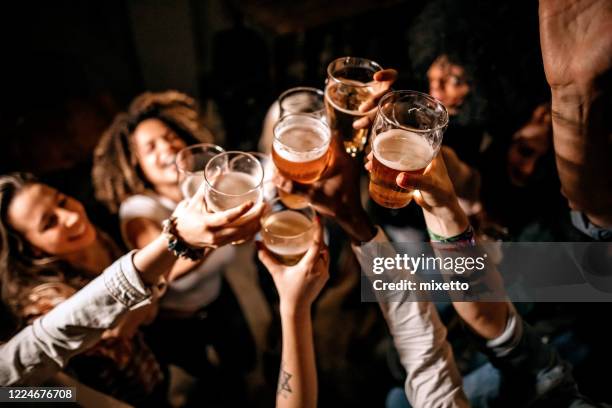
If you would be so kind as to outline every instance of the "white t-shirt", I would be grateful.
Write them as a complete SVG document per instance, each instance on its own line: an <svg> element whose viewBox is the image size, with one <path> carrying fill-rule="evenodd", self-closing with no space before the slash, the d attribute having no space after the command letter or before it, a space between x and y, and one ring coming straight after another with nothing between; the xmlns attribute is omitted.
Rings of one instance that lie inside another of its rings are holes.
<svg viewBox="0 0 612 408"><path fill-rule="evenodd" d="M235 256L235 248L228 245L213 251L199 267L169 284L167 292L160 300L160 306L164 308L188 312L193 312L209 304L218 297L221 286L221 273ZM170 217L176 206L172 200L153 194L131 196L120 205L119 213L120 227L124 242L132 249L126 234L126 226L129 221L136 218L144 218L149 219L161 225L162 221Z"/></svg>

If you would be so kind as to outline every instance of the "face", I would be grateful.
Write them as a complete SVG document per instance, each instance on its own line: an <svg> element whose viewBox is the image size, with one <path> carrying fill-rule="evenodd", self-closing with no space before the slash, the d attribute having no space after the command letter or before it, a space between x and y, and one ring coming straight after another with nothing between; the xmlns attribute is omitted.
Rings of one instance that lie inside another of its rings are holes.
<svg viewBox="0 0 612 408"><path fill-rule="evenodd" d="M26 186L11 200L7 212L7 221L34 249L50 255L58 256L73 253L81 250L93 243L96 237L95 229L88 219L84 209L80 202L46 185L37 183Z"/></svg>
<svg viewBox="0 0 612 408"><path fill-rule="evenodd" d="M470 86L467 81L466 75L463 67L450 63L446 56L440 56L431 65L427 73L430 89L429 91L430 95L437 99L445 105L450 115L455 115L464 101L470 90Z"/></svg>
<svg viewBox="0 0 612 408"><path fill-rule="evenodd" d="M177 181L177 171L175 165L176 154L182 149L186 147L186 143L171 129L160 120L151 118L143 121L137 126L133 134L133 141L139 165L148 181L155 187L170 185L176 185Z"/></svg>
<svg viewBox="0 0 612 408"><path fill-rule="evenodd" d="M507 169L509 177L513 185L521 187L526 185L535 172L539 160L549 151L551 142L550 123L546 120L535 120L533 117L529 122L515 133L513 140L508 152Z"/></svg>

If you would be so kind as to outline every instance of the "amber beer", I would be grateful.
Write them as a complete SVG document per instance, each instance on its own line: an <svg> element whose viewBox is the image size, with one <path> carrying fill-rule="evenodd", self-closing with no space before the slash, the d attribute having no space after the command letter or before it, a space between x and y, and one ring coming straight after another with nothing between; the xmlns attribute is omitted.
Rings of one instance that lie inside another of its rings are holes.
<svg viewBox="0 0 612 408"><path fill-rule="evenodd" d="M373 160L370 178L369 191L371 198L380 205L387 208L402 208L409 204L412 199L413 190L400 188L395 181L400 172L405 172L413 174L422 174L435 155L435 151L426 139L419 134L402 129L391 129L377 135L373 142Z"/></svg>
<svg viewBox="0 0 612 408"><path fill-rule="evenodd" d="M274 139L272 149L272 156L274 164L281 175L298 183L310 184L318 180L326 168L329 156L329 146L331 138L329 128L321 119L307 114L291 114L283 117L276 125L274 129Z"/></svg>
<svg viewBox="0 0 612 408"><path fill-rule="evenodd" d="M262 228L261 233L263 241L267 248L283 263L287 265L293 265L297 263L307 251L311 244L313 239L312 222L307 216L297 211L289 210L283 210L269 215L262 220Z"/></svg>
<svg viewBox="0 0 612 408"><path fill-rule="evenodd" d="M373 79L373 75L382 68L376 63L367 59L351 57L342 57L329 64L328 69L328 78L324 97L328 122L334 138L343 142L346 151L354 157L363 150L367 140L369 129L353 129L353 122L372 112L360 112L358 108L378 91L378 84Z"/></svg>

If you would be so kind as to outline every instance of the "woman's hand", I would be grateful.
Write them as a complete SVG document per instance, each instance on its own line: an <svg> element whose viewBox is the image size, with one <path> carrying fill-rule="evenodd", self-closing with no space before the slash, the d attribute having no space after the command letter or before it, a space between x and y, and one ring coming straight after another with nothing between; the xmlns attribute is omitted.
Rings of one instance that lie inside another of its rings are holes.
<svg viewBox="0 0 612 408"><path fill-rule="evenodd" d="M268 249L262 244L258 243L259 250L258 254L259 258L271 274L280 297L281 313L298 314L309 313L311 306L323 287L329 276L328 270L329 264L329 253L323 241L323 231L318 216L314 222L314 239L307 252L296 265L288 266L280 263Z"/></svg>
<svg viewBox="0 0 612 408"><path fill-rule="evenodd" d="M309 202L321 214L331 218L338 223L351 238L354 242L367 242L376 234L361 204L360 189L360 174L358 161L350 157L346 152L341 142L332 139L330 146L330 161L327 169L319 181L309 185L294 183L277 173L275 177L276 188L282 193L289 194L303 198L303 201Z"/></svg>
<svg viewBox="0 0 612 408"><path fill-rule="evenodd" d="M260 230L260 219L265 206L263 202L256 205L251 201L246 202L239 206L220 212L210 212L207 207L204 196L204 188L203 184L193 197L180 203L173 214L176 219L176 230L181 239L191 246L203 248L217 248L227 244L251 239Z"/></svg>
<svg viewBox="0 0 612 408"><path fill-rule="evenodd" d="M441 151L426 168L422 175L401 172L397 175L396 182L398 186L407 189L415 190L413 197L416 203L423 209L428 227L431 231L439 235L449 237L462 233L469 225L467 217L460 207L457 198L453 185L447 171ZM373 154L371 153L365 166L367 170L371 171Z"/></svg>
<svg viewBox="0 0 612 408"><path fill-rule="evenodd" d="M392 84L396 81L398 73L395 69L386 69L376 72L373 77L373 78L377 86L377 92L360 105L359 110L361 113L370 112L365 116L360 118L353 123L353 129L361 129L370 127L376 115L376 107L379 101L391 88Z"/></svg>

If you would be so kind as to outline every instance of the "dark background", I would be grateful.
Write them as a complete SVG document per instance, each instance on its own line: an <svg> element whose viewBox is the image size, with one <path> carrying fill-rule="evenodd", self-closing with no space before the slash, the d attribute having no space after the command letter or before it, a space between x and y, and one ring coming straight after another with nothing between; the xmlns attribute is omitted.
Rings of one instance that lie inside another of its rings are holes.
<svg viewBox="0 0 612 408"><path fill-rule="evenodd" d="M345 54L373 59L385 67L394 67L401 73L394 88L428 90L424 71L443 48L440 44L451 43L475 50L472 62L479 81L479 94L486 103L483 125L494 138L506 137L530 115L535 105L547 99L547 87L543 73L538 30L537 1L440 0L434 3L422 0L341 1L259 0L238 1L154 0L57 1L41 2L25 0L14 6L3 5L1 29L2 51L0 129L0 174L12 171L30 171L86 204L99 226L117 225L94 200L90 181L91 155L100 135L119 111L141 92L177 89L198 98L207 117L218 116L220 123L207 123L225 148L256 149L265 112L281 91L300 84L323 88L327 63ZM362 403L369 392L371 400L380 402L388 388L387 369L365 362L349 374L370 385L372 378L379 378L380 389L360 389L351 385L322 380L322 395L350 395ZM583 371L581 387L601 398L605 378ZM350 349L351 361L359 361L364 354L377 351L369 349Z"/></svg>
<svg viewBox="0 0 612 408"><path fill-rule="evenodd" d="M224 147L255 148L263 117L270 103L286 88L300 84L322 87L327 63L338 56L351 55L369 57L384 66L397 68L401 74L395 88L424 89L424 71L433 58L440 38L452 37L478 44L481 49L477 62L490 108L486 118L492 128L513 126L540 96L545 83L542 71L537 21L537 2L532 2L440 1L438 11L420 18L425 1L268 1L110 0L102 2L44 2L24 1L3 11L3 73L2 90L0 172L26 170L41 175L85 166L101 133L118 111L124 109L133 97L146 90L178 89L198 98L206 111L210 99L216 105L225 133ZM414 62L414 47L428 55ZM425 36L418 27L427 27Z"/></svg>

